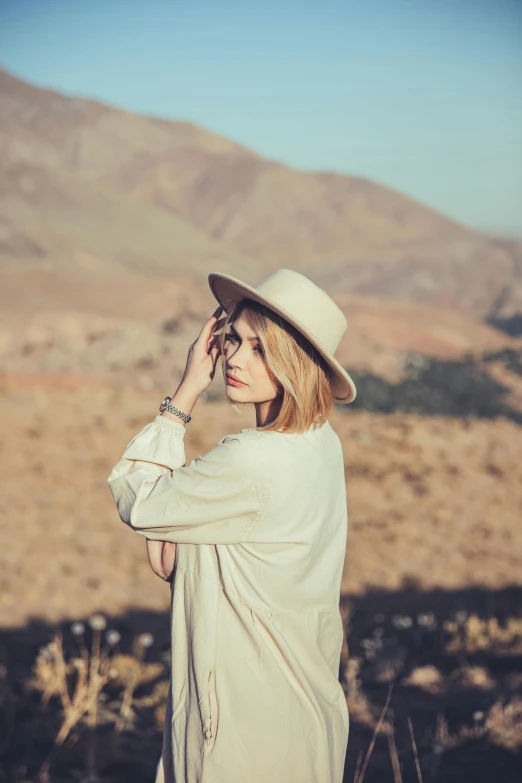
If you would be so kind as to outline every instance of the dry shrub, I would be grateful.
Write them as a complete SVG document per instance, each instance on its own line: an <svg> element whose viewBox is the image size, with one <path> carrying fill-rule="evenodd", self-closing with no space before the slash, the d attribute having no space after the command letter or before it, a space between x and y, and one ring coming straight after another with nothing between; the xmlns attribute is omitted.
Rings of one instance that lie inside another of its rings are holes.
<svg viewBox="0 0 522 783"><path fill-rule="evenodd" d="M473 726L460 725L458 731L452 734L449 730L448 721L444 715L438 713L434 741L434 753L441 754L446 751L454 749L471 740L476 740L481 738L486 734L486 730L485 726L477 721Z"/></svg>
<svg viewBox="0 0 522 783"><path fill-rule="evenodd" d="M130 723L134 722L133 702L141 701L141 706L158 706L164 691L156 688L152 696L145 696L140 700L135 699L134 692L139 686L151 684L166 671L162 663L148 663L144 661L146 649L153 643L152 634L144 633L133 640L133 655L113 654L120 637L117 631L107 632L108 644L101 646L101 631L105 629L105 618L97 613L88 620L93 632L91 650L87 648L83 636L85 628L82 623L74 623L71 630L77 639L80 654L67 659L64 653L61 633L56 633L54 637L39 653L34 665L32 678L27 682L28 687L41 693L41 705L45 709L52 697L59 697L62 706L61 724L50 752L41 765L38 775L39 779L45 781L49 779L51 765L56 755L74 729L84 724L88 729L87 763L89 775L96 775L96 728L103 723L114 724L114 738ZM108 698L111 694L117 696L116 700L108 703Z"/></svg>
<svg viewBox="0 0 522 783"><path fill-rule="evenodd" d="M350 719L354 719L358 722L371 728L375 727L376 721L373 708L362 688L362 683L359 674L363 659L352 655L345 663L344 672L347 702Z"/></svg>
<svg viewBox="0 0 522 783"><path fill-rule="evenodd" d="M412 670L408 676L402 680L402 685L417 687L430 693L438 693L444 690L444 678L441 672L434 665L425 665Z"/></svg>
<svg viewBox="0 0 522 783"><path fill-rule="evenodd" d="M485 667L479 666L461 666L452 671L448 678L448 683L456 685L460 688L474 688L484 690L490 690L495 687L496 682L491 676L489 672Z"/></svg>
<svg viewBox="0 0 522 783"><path fill-rule="evenodd" d="M451 635L446 645L447 652L456 653L463 652L469 654L482 651L499 655L520 655L522 651L522 618L512 617L508 618L505 625L501 625L496 617L487 618L483 619L473 613L461 624L449 620L444 623L444 629Z"/></svg>
<svg viewBox="0 0 522 783"><path fill-rule="evenodd" d="M154 720L155 728L162 733L165 724L167 699L169 695L169 681L163 680L156 684L152 695L157 706L154 710Z"/></svg>
<svg viewBox="0 0 522 783"><path fill-rule="evenodd" d="M505 704L499 699L493 704L488 713L485 724L492 742L510 750L517 750L522 747L522 697L517 696Z"/></svg>
<svg viewBox="0 0 522 783"><path fill-rule="evenodd" d="M61 633L56 633L51 642L41 649L34 666L34 677L30 680L29 685L42 693L42 706L46 707L51 696L59 696L63 710L62 724L55 738L53 747L40 768L39 776L43 781L48 779L51 763L58 750L63 744L72 730L86 715L89 725L96 727L99 695L110 678L110 660L108 655L100 652L99 631L95 631L92 650L90 655L85 645L82 646L81 657L76 657L67 662L64 656Z"/></svg>
<svg viewBox="0 0 522 783"><path fill-rule="evenodd" d="M470 741L486 738L491 742L508 750L517 751L522 747L522 697L516 696L506 703L501 699L497 699L486 714L480 711L475 712L473 716L474 724L470 726L461 725L455 733L450 733L447 720L442 714L438 715L435 735L434 748L436 753L441 753L458 747Z"/></svg>

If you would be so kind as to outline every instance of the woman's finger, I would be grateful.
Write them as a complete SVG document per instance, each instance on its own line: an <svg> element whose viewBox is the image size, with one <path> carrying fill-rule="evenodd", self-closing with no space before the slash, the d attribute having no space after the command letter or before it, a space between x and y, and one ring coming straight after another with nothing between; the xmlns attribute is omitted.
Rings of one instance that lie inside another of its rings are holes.
<svg viewBox="0 0 522 783"><path fill-rule="evenodd" d="M210 332L216 324L217 320L219 320L219 316L224 307L219 306L213 314L205 323L202 328L198 339L208 339L209 334Z"/></svg>
<svg viewBox="0 0 522 783"><path fill-rule="evenodd" d="M214 369L218 358L221 354L220 347L218 343L215 343L211 348L209 352L214 364Z"/></svg>

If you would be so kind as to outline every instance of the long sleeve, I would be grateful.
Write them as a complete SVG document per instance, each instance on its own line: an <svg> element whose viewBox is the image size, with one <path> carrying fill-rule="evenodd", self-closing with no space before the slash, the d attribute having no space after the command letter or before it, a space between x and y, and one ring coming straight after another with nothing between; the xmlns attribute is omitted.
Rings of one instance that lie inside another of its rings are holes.
<svg viewBox="0 0 522 783"><path fill-rule="evenodd" d="M187 467L184 446L185 426L158 414L154 420L146 425L127 445L121 458L114 466L108 479L108 483L122 521L147 538L178 543L209 544L233 544L247 541L267 501L270 482L270 472L261 451L251 439L235 435L227 435L205 454L196 458Z"/></svg>

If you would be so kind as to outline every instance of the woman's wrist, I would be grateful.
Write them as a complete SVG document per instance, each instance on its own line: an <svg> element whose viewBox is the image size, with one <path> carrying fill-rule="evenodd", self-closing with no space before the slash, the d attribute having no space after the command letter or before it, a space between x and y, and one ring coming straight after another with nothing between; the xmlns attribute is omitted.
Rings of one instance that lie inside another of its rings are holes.
<svg viewBox="0 0 522 783"><path fill-rule="evenodd" d="M171 398L170 403L178 408L185 413L190 415L197 402L200 394L195 392L190 387L181 383L176 391ZM166 410L163 410L160 415L181 423L186 426L182 418L173 414Z"/></svg>

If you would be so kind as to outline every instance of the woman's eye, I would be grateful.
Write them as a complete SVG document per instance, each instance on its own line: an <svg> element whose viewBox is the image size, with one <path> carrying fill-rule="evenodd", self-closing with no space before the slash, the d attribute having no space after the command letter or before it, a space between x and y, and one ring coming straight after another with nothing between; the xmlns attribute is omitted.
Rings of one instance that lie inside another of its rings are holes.
<svg viewBox="0 0 522 783"><path fill-rule="evenodd" d="M235 335L231 333L226 335L226 340L230 342L235 344L235 343L239 342L239 338ZM254 347L254 351L257 353L261 356L265 355L264 354L263 347L258 344Z"/></svg>

